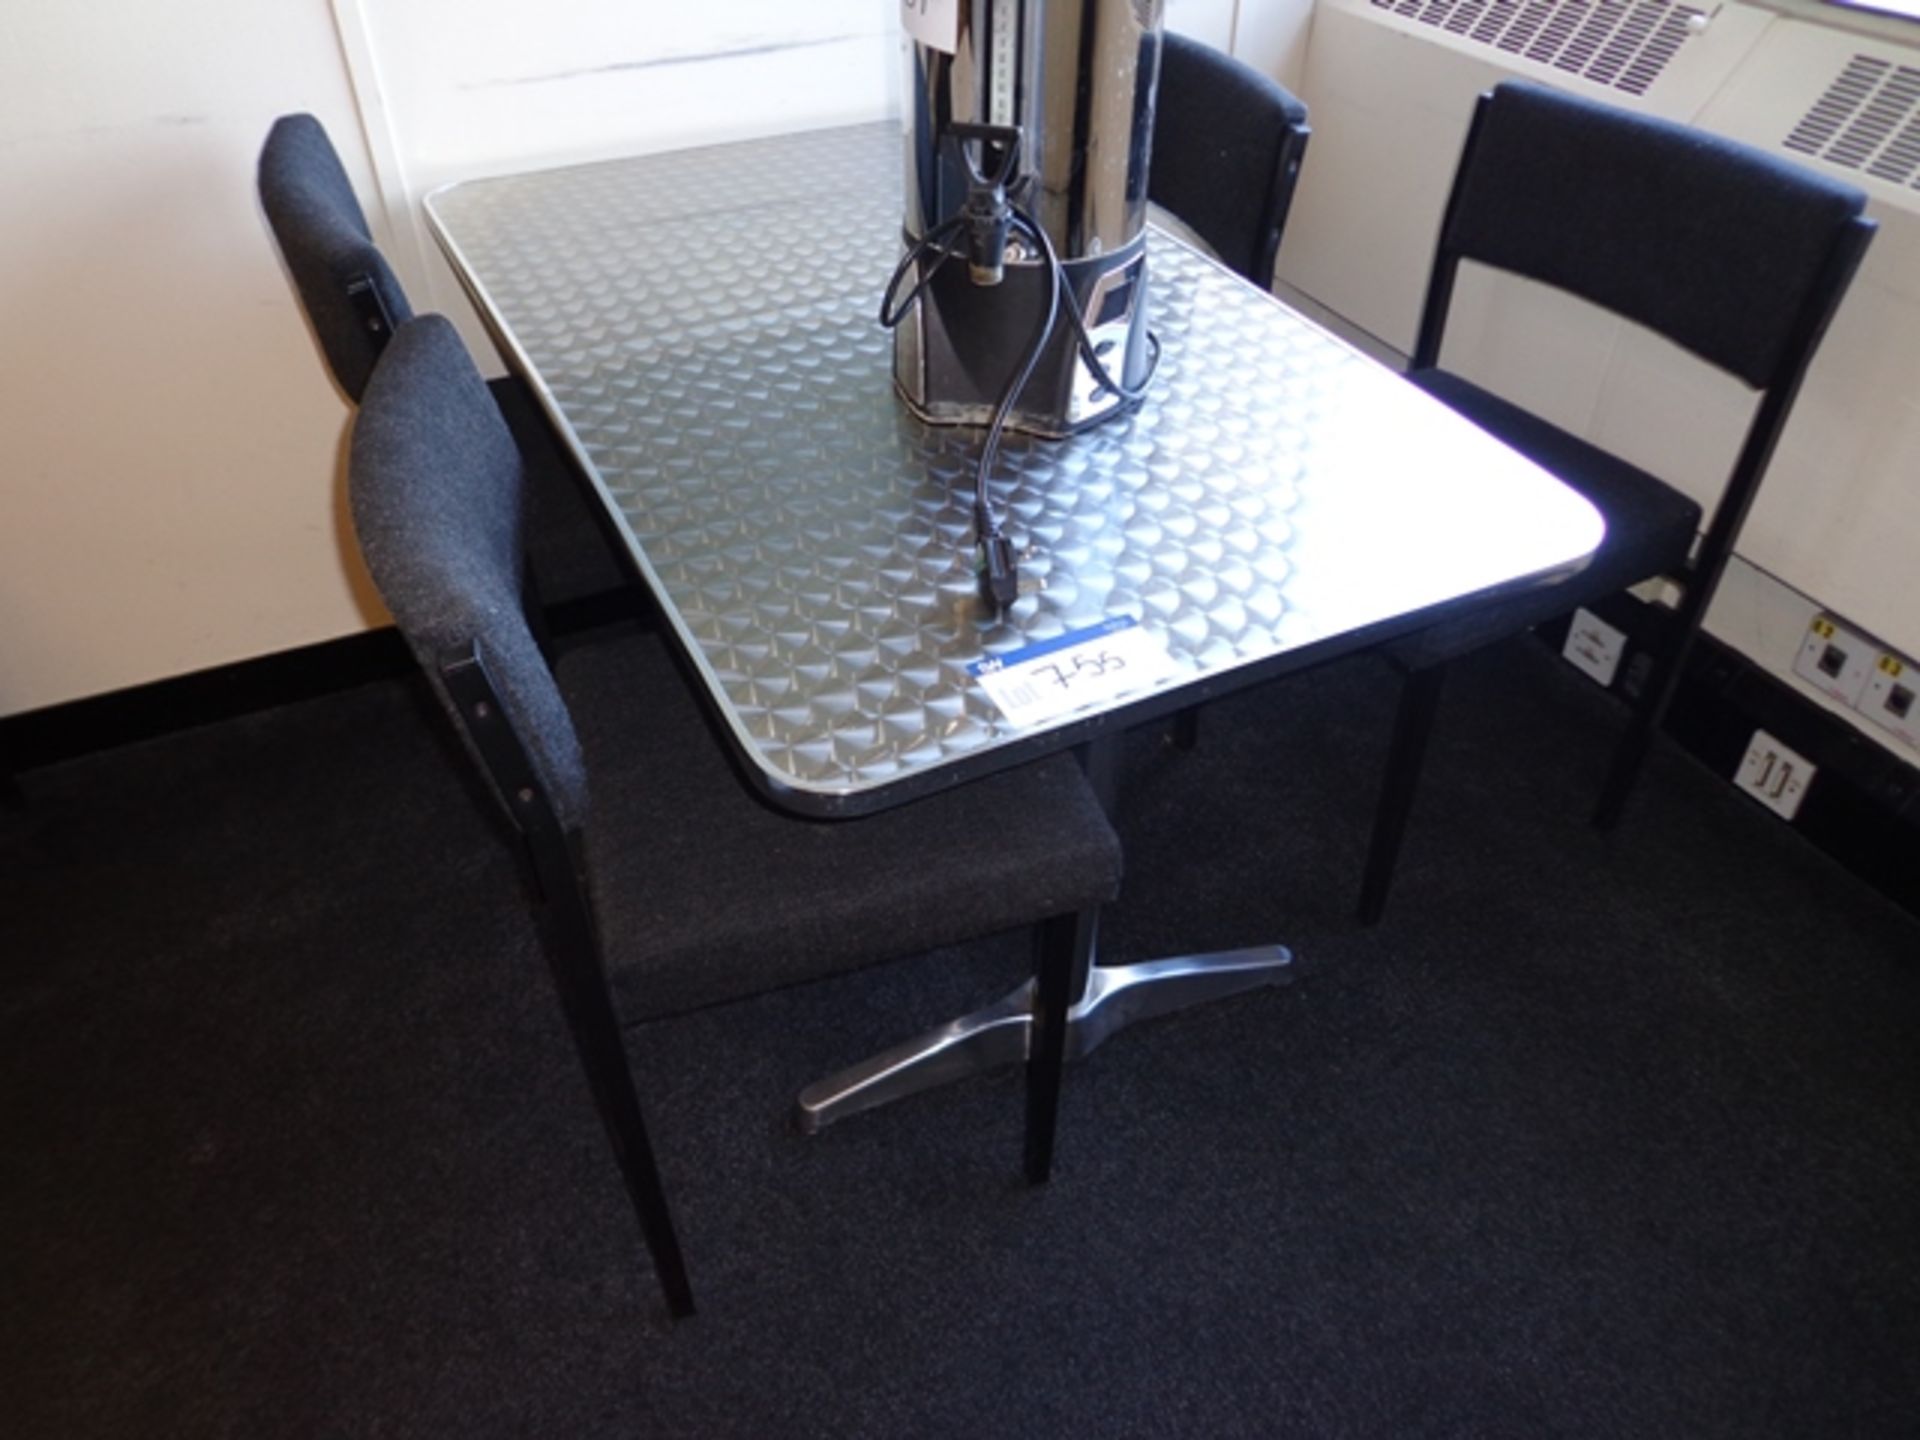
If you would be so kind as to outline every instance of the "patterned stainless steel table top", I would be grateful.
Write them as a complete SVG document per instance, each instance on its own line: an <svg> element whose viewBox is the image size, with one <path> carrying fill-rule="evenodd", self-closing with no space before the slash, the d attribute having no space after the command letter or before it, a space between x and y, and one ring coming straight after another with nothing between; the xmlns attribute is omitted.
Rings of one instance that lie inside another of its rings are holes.
<svg viewBox="0 0 1920 1440"><path fill-rule="evenodd" d="M1202 679L1217 690L1329 649L1325 642L1478 591L1576 568L1601 537L1598 515L1571 491L1386 371L1193 251L1156 232L1151 243L1151 320L1163 353L1146 402L1133 414L1064 443L1008 436L995 492L1030 590L1001 618L977 600L968 499L978 430L931 428L912 419L892 392L890 336L875 322L879 293L898 255L901 143L897 128L881 124L459 184L431 197L428 213L456 270L621 517L638 562L772 796L800 811L853 814L1027 755L1035 735L1070 739L1102 705L1030 726L1009 722L967 667L1123 615L1170 655L1169 675L1114 704L1132 708Z"/></svg>

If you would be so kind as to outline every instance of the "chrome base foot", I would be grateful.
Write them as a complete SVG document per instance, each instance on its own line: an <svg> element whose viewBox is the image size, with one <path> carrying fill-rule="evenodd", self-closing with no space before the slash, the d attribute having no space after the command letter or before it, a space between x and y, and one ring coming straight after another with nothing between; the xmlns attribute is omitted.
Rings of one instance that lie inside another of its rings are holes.
<svg viewBox="0 0 1920 1440"><path fill-rule="evenodd" d="M1025 1062L1028 1049L1032 984L1030 980L994 1004L943 1025L805 1088L799 1096L796 1119L801 1130L811 1134L842 1118L991 1068ZM1121 966L1091 965L1083 992L1068 1014L1067 1059L1079 1059L1128 1024L1291 979L1291 954L1284 946L1268 945L1232 951L1156 960Z"/></svg>

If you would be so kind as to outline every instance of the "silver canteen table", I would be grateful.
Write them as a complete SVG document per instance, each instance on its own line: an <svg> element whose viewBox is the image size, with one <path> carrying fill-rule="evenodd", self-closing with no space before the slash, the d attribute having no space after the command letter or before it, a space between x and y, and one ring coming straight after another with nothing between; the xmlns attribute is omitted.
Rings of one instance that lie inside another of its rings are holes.
<svg viewBox="0 0 1920 1440"><path fill-rule="evenodd" d="M892 338L875 320L881 291L900 253L901 133L881 123L458 183L428 197L427 214L440 245L509 364L528 381L610 515L753 781L771 803L807 817L855 817L1068 747L1081 747L1097 779L1123 729L1404 633L1478 598L1577 572L1602 537L1599 515L1573 491L1368 358L1168 234L1149 231L1148 306L1161 357L1144 401L1132 412L1063 442L1007 435L992 492L1021 555L1021 598L1000 614L983 604L973 566L972 467L981 432L917 421L892 390ZM797 1113L807 1131L953 1078L1026 1057L1031 1000L1026 985L999 1001L806 1088ZM1075 1058L1130 1022L1290 978L1291 954L1279 945L1121 965L1098 964L1089 935L1067 1042Z"/></svg>

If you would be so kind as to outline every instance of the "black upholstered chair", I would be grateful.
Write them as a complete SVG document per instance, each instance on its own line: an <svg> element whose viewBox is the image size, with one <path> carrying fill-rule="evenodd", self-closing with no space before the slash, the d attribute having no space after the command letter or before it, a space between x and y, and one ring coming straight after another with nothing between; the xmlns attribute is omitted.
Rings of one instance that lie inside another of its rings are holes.
<svg viewBox="0 0 1920 1440"><path fill-rule="evenodd" d="M1224 263L1264 290L1272 287L1277 252L1310 133L1305 106L1279 84L1241 61L1188 37L1170 32L1163 36L1148 197L1192 228Z"/></svg>
<svg viewBox="0 0 1920 1440"><path fill-rule="evenodd" d="M1013 927L1035 926L1036 1038L1028 1070L1025 1168L1035 1182L1050 1174L1071 971L1090 957L1094 911L1117 892L1121 852L1091 786L1065 755L858 820L814 823L786 817L757 802L736 775L659 639L647 633L579 648L561 664L565 694L527 627L516 576L523 463L452 326L431 314L400 325L368 382L352 439L348 484L355 527L369 571L527 850L557 989L672 1310L686 1314L692 1298L622 1046L621 1024L696 1007Z"/></svg>
<svg viewBox="0 0 1920 1440"><path fill-rule="evenodd" d="M1263 290L1272 290L1278 250L1310 135L1306 106L1276 81L1235 58L1197 40L1170 31L1163 33L1148 198L1190 228L1223 263ZM1174 715L1173 738L1184 749L1197 743L1198 709L1189 707Z"/></svg>
<svg viewBox="0 0 1920 1440"><path fill-rule="evenodd" d="M259 158L257 180L261 202L332 375L349 400L358 405L377 358L395 328L413 313L406 294L377 245L336 150L320 122L310 114L292 114L274 122ZM575 470L522 382L510 376L489 384L529 468L528 561L536 591L546 605L576 604L590 621L637 598L625 568Z"/></svg>
<svg viewBox="0 0 1920 1440"><path fill-rule="evenodd" d="M1527 83L1504 83L1480 98L1445 214L1408 379L1584 493L1606 520L1606 538L1586 569L1568 580L1486 602L1386 648L1406 676L1367 862L1359 912L1369 923L1382 913L1449 660L1657 576L1683 587L1608 771L1595 819L1603 829L1616 824L1780 436L1803 376L1875 230L1860 190L1750 148L1691 129ZM1752 419L1696 553L1701 507L1678 489L1443 368L1441 339L1460 262L1473 261L1559 288L1664 336L1748 387L1756 397Z"/></svg>

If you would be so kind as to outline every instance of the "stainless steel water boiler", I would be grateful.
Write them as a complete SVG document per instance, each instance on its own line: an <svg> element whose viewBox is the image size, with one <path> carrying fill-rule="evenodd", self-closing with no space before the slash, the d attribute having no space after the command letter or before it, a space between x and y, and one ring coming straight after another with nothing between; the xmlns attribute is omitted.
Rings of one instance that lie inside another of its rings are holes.
<svg viewBox="0 0 1920 1440"><path fill-rule="evenodd" d="M1006 400L1005 427L1050 438L1072 434L1130 407L1152 369L1146 314L1145 217L1164 0L901 0L910 56L905 105L905 257L893 291L895 388L916 414L933 423L988 425Z"/></svg>

